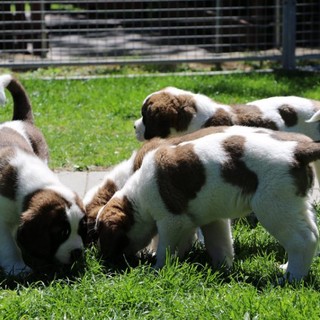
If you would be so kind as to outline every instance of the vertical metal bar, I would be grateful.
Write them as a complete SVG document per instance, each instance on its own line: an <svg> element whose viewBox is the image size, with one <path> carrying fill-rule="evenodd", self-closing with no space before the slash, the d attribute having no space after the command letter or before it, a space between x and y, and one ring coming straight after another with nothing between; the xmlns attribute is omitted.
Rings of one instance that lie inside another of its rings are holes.
<svg viewBox="0 0 320 320"><path fill-rule="evenodd" d="M216 15L215 16L216 20L215 27L215 52L221 52L220 42L221 26L221 13L222 15L221 8L221 2L220 0L216 0L216 4L215 11Z"/></svg>
<svg viewBox="0 0 320 320"><path fill-rule="evenodd" d="M280 5L281 0L276 0L275 15L275 47L279 49L281 46L281 13L280 9L281 3Z"/></svg>
<svg viewBox="0 0 320 320"><path fill-rule="evenodd" d="M44 0L41 0L40 3L40 8L41 14L40 12L41 20L41 57L44 58L46 57L46 50L47 42L46 44L47 38L46 40L47 33L46 35L45 17L45 5Z"/></svg>
<svg viewBox="0 0 320 320"><path fill-rule="evenodd" d="M296 33L296 0L283 0L283 21L282 44L283 49L282 56L282 65L283 69L287 70L291 70L295 69L295 55Z"/></svg>

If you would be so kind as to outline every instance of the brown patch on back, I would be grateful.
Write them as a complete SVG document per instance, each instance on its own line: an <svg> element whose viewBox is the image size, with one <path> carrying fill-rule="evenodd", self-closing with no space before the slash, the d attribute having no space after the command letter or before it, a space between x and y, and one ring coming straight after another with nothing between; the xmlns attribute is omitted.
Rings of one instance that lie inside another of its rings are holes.
<svg viewBox="0 0 320 320"><path fill-rule="evenodd" d="M215 113L211 117L207 119L203 126L203 127L218 126L231 126L235 124L232 118L232 114L229 113L231 112L228 112L221 108L218 108Z"/></svg>
<svg viewBox="0 0 320 320"><path fill-rule="evenodd" d="M240 105L233 105L233 111L236 115L237 119L234 124L239 125L253 127L262 127L274 130L278 130L279 129L276 124L272 121L268 119L264 119L263 116L262 112L256 106L252 105L244 105L238 104Z"/></svg>
<svg viewBox="0 0 320 320"><path fill-rule="evenodd" d="M278 130L277 126L272 120L264 119L262 113L256 106L250 105L233 105L231 111L229 112L219 107L216 112L204 123L203 127L216 126L226 126L239 125L253 127L262 127L274 130Z"/></svg>
<svg viewBox="0 0 320 320"><path fill-rule="evenodd" d="M32 146L33 152L41 159L45 161L48 161L49 155L48 147L45 139L41 131L36 127L30 123L25 121L24 126L24 127L26 134L27 135Z"/></svg>
<svg viewBox="0 0 320 320"><path fill-rule="evenodd" d="M196 104L192 95L186 94L176 95L164 91L157 93L150 96L145 102L141 109L145 129L144 138L148 140L154 137L160 137L164 138L170 135L170 128L172 128L179 132L187 130L188 127L196 111Z"/></svg>
<svg viewBox="0 0 320 320"><path fill-rule="evenodd" d="M294 180L296 187L296 194L299 196L306 196L313 184L314 179L314 175L309 163L319 159L320 157L320 152L319 143L313 141L309 138L302 135L296 135L302 138L298 140L296 139L298 142L294 152L294 160L291 165L290 172ZM304 137L306 139L302 139Z"/></svg>
<svg viewBox="0 0 320 320"><path fill-rule="evenodd" d="M13 166L11 166L9 162L12 157L14 156L14 152L12 148L6 147L8 148L0 149L0 194L5 197L9 198L11 200L15 200L16 196L16 191L18 186L17 183L18 178L18 174L16 170Z"/></svg>
<svg viewBox="0 0 320 320"><path fill-rule="evenodd" d="M155 154L156 170L156 175L159 188L159 192L168 210L175 214L180 214L186 211L187 207L189 201L195 198L197 194L205 183L206 180L205 169L198 156L194 151L192 143L174 148L164 147L159 149Z"/></svg>
<svg viewBox="0 0 320 320"><path fill-rule="evenodd" d="M258 178L255 172L251 171L246 165L242 159L244 152L245 137L235 135L228 138L223 142L223 146L224 150L229 154L230 159L222 165L221 170L221 174L224 180L229 183L240 188L244 194L251 194L255 192L257 188L258 184Z"/></svg>
<svg viewBox="0 0 320 320"><path fill-rule="evenodd" d="M284 121L286 126L289 127L291 127L297 125L298 121L298 116L294 108L289 105L285 105L287 104L280 106L278 109L280 115Z"/></svg>
<svg viewBox="0 0 320 320"><path fill-rule="evenodd" d="M220 133L225 131L226 127L221 126L219 127L213 127L203 128L194 132L190 133L180 136L168 138L169 139L154 138L149 141L145 142L141 148L137 152L136 156L134 160L134 171L138 170L141 166L143 160L146 154L150 151L154 150L160 146L165 145L177 145L183 142L192 141L203 137L207 135L216 133Z"/></svg>
<svg viewBox="0 0 320 320"><path fill-rule="evenodd" d="M100 214L97 223L97 231L99 239L100 246L100 250L104 258L108 258L117 256L122 254L125 248L128 244L127 234L131 227L134 223L134 212L133 205L127 197L121 198L112 198Z"/></svg>
<svg viewBox="0 0 320 320"><path fill-rule="evenodd" d="M272 132L270 136L274 139L276 140L283 141L294 141L303 142L307 143L312 141L312 139L302 134L293 132L275 131L276 132Z"/></svg>
<svg viewBox="0 0 320 320"><path fill-rule="evenodd" d="M145 156L148 152L153 150L157 148L162 144L167 143L167 140L166 140L159 138L154 138L149 141L145 142L142 146L137 152L134 160L133 169L134 172L140 168L143 160Z"/></svg>
<svg viewBox="0 0 320 320"><path fill-rule="evenodd" d="M4 127L0 129L0 148L13 147L17 147L30 153L34 153L33 152L32 148L23 136L15 130L8 127Z"/></svg>
<svg viewBox="0 0 320 320"><path fill-rule="evenodd" d="M203 137L211 134L220 133L225 131L227 127L225 126L219 126L215 127L212 127L202 128L196 131L181 136L175 137L170 138L166 140L170 145L177 145L183 142L192 141Z"/></svg>

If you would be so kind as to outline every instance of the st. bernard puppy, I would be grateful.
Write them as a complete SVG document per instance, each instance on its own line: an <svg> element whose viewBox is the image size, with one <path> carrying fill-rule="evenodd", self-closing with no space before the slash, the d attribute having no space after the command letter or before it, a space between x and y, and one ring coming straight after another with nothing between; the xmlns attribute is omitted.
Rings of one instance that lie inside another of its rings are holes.
<svg viewBox="0 0 320 320"><path fill-rule="evenodd" d="M216 102L204 95L198 94L172 87L168 87L153 93L146 97L143 103L141 111L142 117L136 121L134 125L136 136L139 141L148 140L154 137L160 137L165 138L171 136L189 133L204 127L215 126L226 126L237 125L255 127L262 127L276 130L301 133L306 135L316 141L320 139L320 130L317 122L320 118L320 101L293 96L274 97L258 100L241 105L227 105ZM312 122L314 123L306 123L306 121Z"/></svg>
<svg viewBox="0 0 320 320"><path fill-rule="evenodd" d="M314 210L309 197L313 176L309 163L320 158L320 145L304 135L234 126L232 130L219 133L200 135L199 131L195 133L195 139L175 145L162 145L146 154L140 167L98 213L96 228L98 235L98 244L104 257L108 259L120 254L132 254L145 247L155 235L160 234L158 243L156 268L164 266L167 250L181 257L187 248L185 239L190 239L198 226L203 232L206 248L212 259L212 265L218 266L224 263L231 267L234 253L229 219L245 216L254 211L262 225L278 240L288 253L288 263L284 266L288 280L303 278L307 274L317 247L319 235Z"/></svg>
<svg viewBox="0 0 320 320"><path fill-rule="evenodd" d="M71 264L82 255L84 244L83 240L86 234L85 222L86 218L82 202L76 194L61 183L53 172L47 167L48 155L48 149L44 138L40 131L33 125L33 116L30 102L24 89L20 83L10 75L1 75L0 80L0 101L5 102L4 88L8 89L13 97L14 109L12 121L5 122L0 125L0 265L6 273L15 275L31 271L30 267L35 268L49 265L58 262L62 264Z"/></svg>
<svg viewBox="0 0 320 320"><path fill-rule="evenodd" d="M196 137L223 131L233 132L236 129L232 127L211 127L202 130L197 133L188 134L176 137L168 138L169 139L154 138L149 141L146 141L138 150L134 151L129 159L125 160L111 168L108 171L101 182L88 190L83 199L83 202L85 206L87 216L88 236L88 242L95 242L95 234L94 227L96 223L96 219L98 212L102 209L115 193L116 191L120 190L135 171L139 169L146 154L164 144L169 145L176 145L182 142L192 140Z"/></svg>

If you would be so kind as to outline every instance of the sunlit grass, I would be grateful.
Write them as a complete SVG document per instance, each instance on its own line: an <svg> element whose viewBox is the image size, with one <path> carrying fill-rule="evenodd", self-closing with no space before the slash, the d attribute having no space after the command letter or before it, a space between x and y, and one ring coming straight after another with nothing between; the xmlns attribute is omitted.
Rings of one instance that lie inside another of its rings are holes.
<svg viewBox="0 0 320 320"><path fill-rule="evenodd" d="M233 269L216 271L211 268L203 245L197 244L183 262L169 259L161 271L153 271L150 260L125 260L121 266L101 262L95 248L87 248L85 263L74 267L73 273L60 273L54 276L42 274L33 275L26 279L7 278L2 275L0 295L0 319L318 319L320 315L320 264L319 257L314 258L308 278L298 284L278 286L278 279L282 274L278 267L286 260L285 251L259 224L254 229L243 219L233 225L234 242L236 254ZM128 157L139 144L134 138L133 121L140 116L141 102L150 93L170 85L205 94L223 103L239 103L275 95L297 95L320 99L320 76L313 74L299 74L288 76L277 74L252 74L248 75L169 77L113 78L85 80L59 80L21 79L32 100L37 125L43 130L51 150L51 167L75 170L91 169L95 166L107 167ZM11 100L1 112L1 120L11 119Z"/></svg>

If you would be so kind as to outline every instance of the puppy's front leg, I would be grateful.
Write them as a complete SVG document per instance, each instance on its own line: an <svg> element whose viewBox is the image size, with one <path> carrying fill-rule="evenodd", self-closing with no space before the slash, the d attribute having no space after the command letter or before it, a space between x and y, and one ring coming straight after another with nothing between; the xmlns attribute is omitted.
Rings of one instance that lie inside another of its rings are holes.
<svg viewBox="0 0 320 320"><path fill-rule="evenodd" d="M224 264L228 267L232 266L234 254L233 243L231 229L231 224L229 219L220 219L222 220L217 220L207 225L200 227L203 233L206 249L211 258L213 267L217 268Z"/></svg>
<svg viewBox="0 0 320 320"><path fill-rule="evenodd" d="M1 244L0 249L0 264L3 269L5 273L9 274L16 275L23 273L29 273L31 270L23 261L20 249L19 249L13 236L11 230L5 227L0 227L0 240Z"/></svg>
<svg viewBox="0 0 320 320"><path fill-rule="evenodd" d="M178 219L164 219L156 223L157 224L159 239L157 250L157 261L153 268L160 269L165 265L167 251L171 255L175 254L179 257L182 257L185 253L185 252L189 247L190 239L192 239L194 235L194 227L188 223L183 223Z"/></svg>

